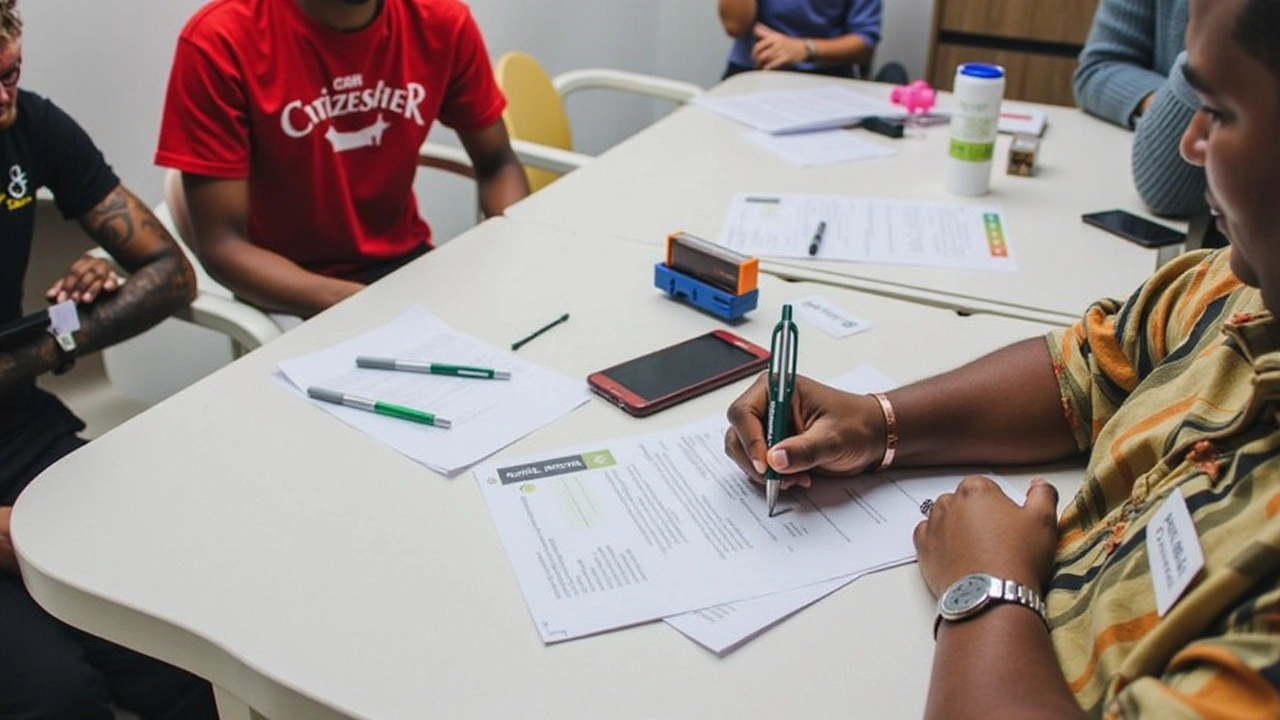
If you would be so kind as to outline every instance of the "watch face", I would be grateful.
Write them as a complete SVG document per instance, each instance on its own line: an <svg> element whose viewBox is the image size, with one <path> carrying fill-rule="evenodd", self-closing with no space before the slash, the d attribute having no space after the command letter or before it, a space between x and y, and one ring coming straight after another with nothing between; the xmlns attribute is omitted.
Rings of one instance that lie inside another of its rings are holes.
<svg viewBox="0 0 1280 720"><path fill-rule="evenodd" d="M973 574L961 578L946 591L940 602L939 609L944 617L963 616L985 604L991 585L991 580L987 575Z"/></svg>

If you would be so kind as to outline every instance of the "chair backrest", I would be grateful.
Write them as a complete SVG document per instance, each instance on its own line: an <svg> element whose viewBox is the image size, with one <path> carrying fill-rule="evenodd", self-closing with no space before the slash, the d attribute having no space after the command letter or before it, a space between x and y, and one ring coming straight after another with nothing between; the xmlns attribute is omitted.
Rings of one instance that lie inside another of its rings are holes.
<svg viewBox="0 0 1280 720"><path fill-rule="evenodd" d="M508 105L502 116L508 132L513 139L525 140L565 150L573 150L572 137L568 119L562 100L555 88L549 75L533 57L525 53L513 51L501 56L496 64L495 73L497 83L507 98ZM531 191L536 191L558 178L558 174L535 168L525 167Z"/></svg>

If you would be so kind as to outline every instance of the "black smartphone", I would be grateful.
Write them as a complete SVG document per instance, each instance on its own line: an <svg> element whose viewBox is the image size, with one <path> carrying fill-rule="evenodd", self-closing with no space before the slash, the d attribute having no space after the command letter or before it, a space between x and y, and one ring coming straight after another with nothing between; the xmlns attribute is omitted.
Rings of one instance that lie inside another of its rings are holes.
<svg viewBox="0 0 1280 720"><path fill-rule="evenodd" d="M1185 234L1175 229L1146 219L1119 209L1084 214L1081 219L1086 223L1097 227L1148 248L1157 248L1186 241Z"/></svg>
<svg viewBox="0 0 1280 720"><path fill-rule="evenodd" d="M761 370L769 364L769 351L727 331L716 330L591 374L588 378L590 388L631 415L646 416Z"/></svg>

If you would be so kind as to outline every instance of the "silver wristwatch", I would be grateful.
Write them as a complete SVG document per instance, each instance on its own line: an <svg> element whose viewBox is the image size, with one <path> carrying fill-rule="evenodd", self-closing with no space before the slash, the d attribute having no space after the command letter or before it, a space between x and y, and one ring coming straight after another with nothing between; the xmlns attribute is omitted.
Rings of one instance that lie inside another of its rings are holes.
<svg viewBox="0 0 1280 720"><path fill-rule="evenodd" d="M939 599L934 628L935 639L942 620L955 622L971 619L998 603L1013 603L1032 609L1048 627L1044 600L1032 589L1018 582L997 578L987 574L977 573L964 576L951 585Z"/></svg>

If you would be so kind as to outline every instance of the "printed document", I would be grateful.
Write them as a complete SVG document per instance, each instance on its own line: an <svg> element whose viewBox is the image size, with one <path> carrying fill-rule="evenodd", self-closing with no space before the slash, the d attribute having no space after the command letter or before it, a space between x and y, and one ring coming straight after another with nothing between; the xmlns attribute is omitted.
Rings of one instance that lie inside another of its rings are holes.
<svg viewBox="0 0 1280 720"><path fill-rule="evenodd" d="M855 125L868 117L905 117L906 110L885 100L836 85L825 85L806 89L772 91L725 97L700 96L693 98L692 103L764 132L772 134L792 133L831 129Z"/></svg>
<svg viewBox="0 0 1280 720"><path fill-rule="evenodd" d="M763 492L723 454L726 421L718 415L678 428L482 465L474 471L543 642L561 641L750 598L765 596L853 575L908 561L915 555L911 535L920 518L918 491L884 474L821 482L807 490L792 488L780 498L780 510L772 519L767 515ZM790 606L768 611L776 620L815 598L786 601ZM753 619L746 622L758 629L774 621Z"/></svg>
<svg viewBox="0 0 1280 720"><path fill-rule="evenodd" d="M719 244L745 254L766 257L812 259L1014 272L1017 268L1009 241L1007 221L999 207L835 196L759 193L738 193L732 200L718 240ZM809 255L810 242L821 227L822 233L816 255Z"/></svg>
<svg viewBox="0 0 1280 720"><path fill-rule="evenodd" d="M589 399L589 392L583 381L569 378L454 330L423 307L410 308L389 324L332 347L278 364L280 370L304 398L310 385L430 412L452 421L452 428L443 429L344 406L309 400L318 408L371 435L405 455L441 473L452 474L566 414ZM359 354L510 370L511 380L490 380L357 368L354 360Z"/></svg>
<svg viewBox="0 0 1280 720"><path fill-rule="evenodd" d="M914 561L914 552L911 557L898 560L887 560L885 564L862 572L828 581L739 602L724 604L666 618L668 624L713 652L722 655L736 648L786 617L868 573ZM924 501L952 491L963 477L971 473L940 469L915 471L892 470L879 475L884 481L894 483L918 507ZM877 368L870 365L863 365L850 372L826 382L830 386L850 392L867 393L893 389L897 384ZM1011 490L1003 479L988 473L984 473L998 482L1012 495ZM918 514L910 519L912 526L920 520Z"/></svg>

